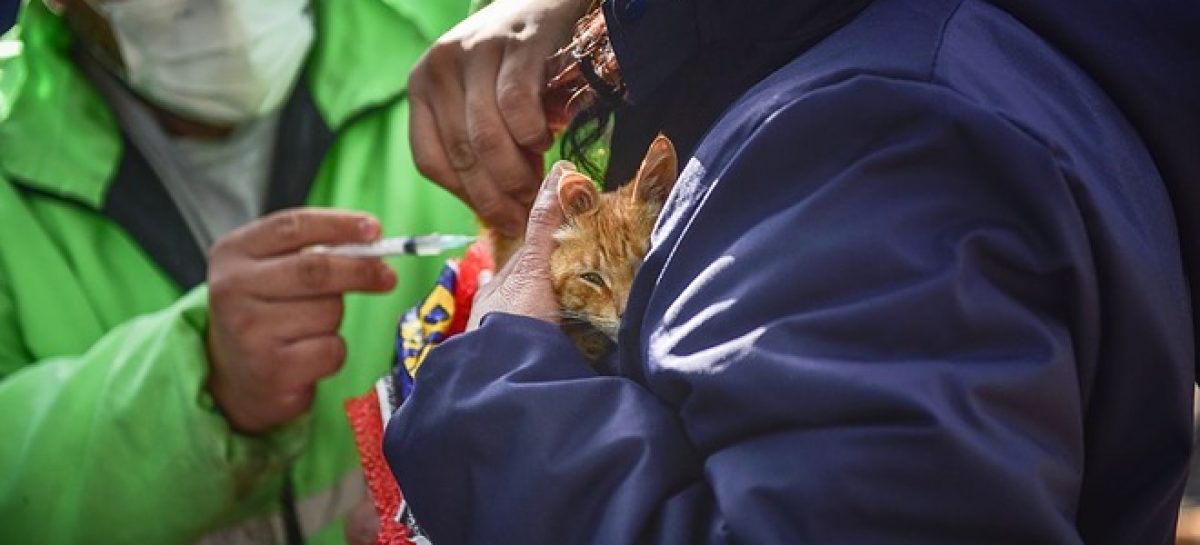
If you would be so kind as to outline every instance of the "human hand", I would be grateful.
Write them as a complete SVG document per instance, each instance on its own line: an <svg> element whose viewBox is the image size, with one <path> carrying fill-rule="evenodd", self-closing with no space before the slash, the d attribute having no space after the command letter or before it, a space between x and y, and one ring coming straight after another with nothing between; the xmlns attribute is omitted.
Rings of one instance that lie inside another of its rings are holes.
<svg viewBox="0 0 1200 545"><path fill-rule="evenodd" d="M542 90L547 78L545 60L569 40L574 24L585 11L590 0L509 0L492 4L456 26L431 47L413 69L409 81L411 111L410 138L417 170L468 203L487 224L512 238L521 235L527 211L536 195L542 155L553 142L542 106Z"/></svg>
<svg viewBox="0 0 1200 545"><path fill-rule="evenodd" d="M523 245L508 262L488 283L481 287L473 303L467 330L476 329L483 317L492 312L501 312L532 317L556 324L560 322L559 306L551 284L549 259L556 245L553 235L563 224L564 216L557 194L558 183L565 170L574 168L568 161L558 161L544 179L530 213Z"/></svg>
<svg viewBox="0 0 1200 545"><path fill-rule="evenodd" d="M338 332L343 312L343 294L350 291L383 292L393 289L397 276L382 260L344 257L301 251L312 245L374 241L381 233L377 220L366 214L321 209L295 209L276 213L234 231L217 242L209 253L209 323L206 338L211 371L208 389L234 428L247 433L259 433L286 423L304 413L311 405L316 382L341 368L347 349Z"/></svg>
<svg viewBox="0 0 1200 545"><path fill-rule="evenodd" d="M372 502L368 496L360 501L346 516L343 532L346 542L350 545L372 545L376 543L380 530L380 522Z"/></svg>

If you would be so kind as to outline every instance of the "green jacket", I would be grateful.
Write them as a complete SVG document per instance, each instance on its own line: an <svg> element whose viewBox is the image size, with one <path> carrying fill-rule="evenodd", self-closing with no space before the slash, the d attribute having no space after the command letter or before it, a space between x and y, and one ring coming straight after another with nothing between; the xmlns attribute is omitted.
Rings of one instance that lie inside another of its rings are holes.
<svg viewBox="0 0 1200 545"><path fill-rule="evenodd" d="M292 474L296 511L310 543L341 543L341 515L364 494L355 448L341 407L345 398L365 392L391 365L396 317L434 281L442 258L394 259L401 286L386 296L349 295L342 330L350 351L344 370L321 383L311 415L269 436L252 438L232 432L206 391L204 258L169 198L138 152L126 143L112 114L68 57L73 40L62 21L34 0L28 3L17 28L0 42L0 543L158 543L273 541L281 535L279 512L285 473ZM364 210L380 217L386 234L475 231L472 215L447 193L421 179L413 165L407 139L406 80L410 67L429 43L466 13L468 0L314 0L317 37L302 84L285 107L268 205L272 209L305 204Z"/></svg>

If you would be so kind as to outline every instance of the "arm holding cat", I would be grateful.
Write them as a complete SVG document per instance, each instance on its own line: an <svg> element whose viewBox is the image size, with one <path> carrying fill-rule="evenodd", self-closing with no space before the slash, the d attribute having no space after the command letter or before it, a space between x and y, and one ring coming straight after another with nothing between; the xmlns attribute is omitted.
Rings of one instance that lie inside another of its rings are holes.
<svg viewBox="0 0 1200 545"><path fill-rule="evenodd" d="M1095 303L1086 234L1052 154L1009 122L936 89L864 76L787 103L707 163L708 175L689 170L668 207L634 290L621 339L622 377L597 376L563 334L520 295L541 293L543 252L498 276L505 286L476 303L487 313L478 329L451 339L429 355L412 396L391 421L386 443L389 459L416 515L437 545L505 541L525 543L783 544L896 543L1077 543L1072 514L1083 465L1078 369L1065 297L1083 306ZM544 236L548 227L530 227L530 237Z"/></svg>

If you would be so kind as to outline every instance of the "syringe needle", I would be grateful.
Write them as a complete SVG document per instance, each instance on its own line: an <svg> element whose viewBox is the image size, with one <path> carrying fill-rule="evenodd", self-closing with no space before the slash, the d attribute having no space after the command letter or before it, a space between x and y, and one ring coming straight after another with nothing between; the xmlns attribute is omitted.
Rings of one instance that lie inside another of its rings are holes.
<svg viewBox="0 0 1200 545"><path fill-rule="evenodd" d="M371 243L358 244L324 245L313 246L308 250L337 256L371 258L394 256L427 256L438 255L446 251L462 247L474 241L477 237L466 235L452 235L430 234L428 235L388 237Z"/></svg>

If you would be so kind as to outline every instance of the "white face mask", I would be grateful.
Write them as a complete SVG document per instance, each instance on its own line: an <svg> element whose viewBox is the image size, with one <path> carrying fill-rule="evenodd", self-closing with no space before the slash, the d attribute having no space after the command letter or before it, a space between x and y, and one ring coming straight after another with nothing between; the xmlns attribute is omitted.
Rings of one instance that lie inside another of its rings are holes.
<svg viewBox="0 0 1200 545"><path fill-rule="evenodd" d="M234 124L264 115L278 109L291 90L314 37L314 30L307 0L113 0L95 5L112 26L125 66L124 79L129 86L164 108L197 120Z"/></svg>

